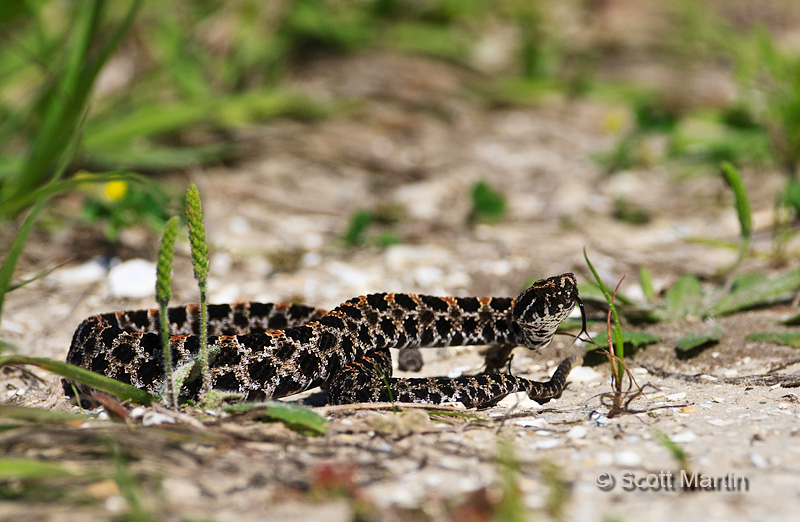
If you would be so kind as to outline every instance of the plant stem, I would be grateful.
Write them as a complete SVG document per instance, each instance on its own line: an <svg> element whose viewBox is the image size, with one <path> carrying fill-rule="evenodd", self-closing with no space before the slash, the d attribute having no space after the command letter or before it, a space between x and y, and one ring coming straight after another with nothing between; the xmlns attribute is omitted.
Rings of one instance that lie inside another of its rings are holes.
<svg viewBox="0 0 800 522"><path fill-rule="evenodd" d="M203 395L207 395L211 388L211 378L209 370L207 323L207 303L206 286L205 281L199 283L200 297L200 343L201 357L201 370L203 381Z"/></svg>

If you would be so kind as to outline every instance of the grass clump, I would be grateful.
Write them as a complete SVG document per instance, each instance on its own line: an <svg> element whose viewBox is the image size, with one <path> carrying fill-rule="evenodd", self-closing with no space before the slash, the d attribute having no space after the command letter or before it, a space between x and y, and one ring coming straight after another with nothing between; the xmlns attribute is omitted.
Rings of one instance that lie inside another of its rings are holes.
<svg viewBox="0 0 800 522"><path fill-rule="evenodd" d="M506 199L504 195L490 185L487 181L481 180L473 185L471 193L471 209L468 218L469 223L488 222L498 221L506 214Z"/></svg>

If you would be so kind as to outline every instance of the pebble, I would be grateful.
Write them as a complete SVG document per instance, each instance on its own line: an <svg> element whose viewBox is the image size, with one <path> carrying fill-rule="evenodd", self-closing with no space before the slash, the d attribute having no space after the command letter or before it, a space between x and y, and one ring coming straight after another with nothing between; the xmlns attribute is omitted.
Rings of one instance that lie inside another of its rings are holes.
<svg viewBox="0 0 800 522"><path fill-rule="evenodd" d="M617 465L627 467L638 467L641 463L641 458L639 454L633 451L629 450L622 450L614 453L614 459Z"/></svg>
<svg viewBox="0 0 800 522"><path fill-rule="evenodd" d="M113 297L127 298L141 298L151 296L155 294L156 272L156 268L155 263L142 259L134 259L118 264L109 270L107 280L109 291Z"/></svg>
<svg viewBox="0 0 800 522"><path fill-rule="evenodd" d="M197 485L185 479L177 477L167 477L162 480L162 487L166 495L172 502L193 501L201 498L201 491Z"/></svg>
<svg viewBox="0 0 800 522"><path fill-rule="evenodd" d="M765 458L760 454L756 452L750 452L750 458L754 466L758 469L762 469L767 468L768 464Z"/></svg>
<svg viewBox="0 0 800 522"><path fill-rule="evenodd" d="M687 395L686 392L681 392L669 395L666 396L666 400L675 402L676 401L681 401L685 399Z"/></svg>
<svg viewBox="0 0 800 522"><path fill-rule="evenodd" d="M529 419L515 419L513 423L521 427L530 428L542 428L548 425L548 420L541 418L533 418Z"/></svg>
<svg viewBox="0 0 800 522"><path fill-rule="evenodd" d="M561 444L561 440L554 438L546 438L539 440L535 441L533 445L535 449L541 449L539 450L550 449L555 448Z"/></svg>
<svg viewBox="0 0 800 522"><path fill-rule="evenodd" d="M150 410L143 414L142 419L142 426L148 426L164 424L175 424L176 420L172 416L154 411Z"/></svg>
<svg viewBox="0 0 800 522"><path fill-rule="evenodd" d="M726 427L732 425L734 422L731 420L727 420L716 418L709 418L711 419L707 419L707 423L713 426L718 427Z"/></svg>
<svg viewBox="0 0 800 522"><path fill-rule="evenodd" d="M588 433L588 429L583 426L573 426L567 433L567 437L573 440L584 439Z"/></svg>
<svg viewBox="0 0 800 522"><path fill-rule="evenodd" d="M697 438L695 433L687 430L687 431L680 432L670 437L671 441L679 444L682 443L689 443L694 442Z"/></svg>
<svg viewBox="0 0 800 522"><path fill-rule="evenodd" d="M106 276L107 270L107 265L99 258L95 258L78 266L68 267L56 270L48 278L48 279L64 285L81 285L96 282L101 280Z"/></svg>
<svg viewBox="0 0 800 522"><path fill-rule="evenodd" d="M591 382L601 380L601 375L591 367L578 366L571 371L567 381L579 384L587 384Z"/></svg>

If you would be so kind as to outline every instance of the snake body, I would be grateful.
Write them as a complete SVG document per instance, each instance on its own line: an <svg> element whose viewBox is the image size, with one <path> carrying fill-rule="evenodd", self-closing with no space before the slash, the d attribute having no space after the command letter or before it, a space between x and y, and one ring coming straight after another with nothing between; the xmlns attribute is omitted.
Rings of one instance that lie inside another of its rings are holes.
<svg viewBox="0 0 800 522"><path fill-rule="evenodd" d="M208 306L210 367L213 387L238 393L246 400L280 398L321 385L327 388L330 404L389 401L441 404L458 401L469 407L487 407L510 393L524 391L533 399L543 403L561 395L575 358L564 359L548 383L537 382L509 374L484 374L454 378L392 378L391 348L406 348L490 344L523 345L534 351L549 344L559 324L569 315L579 298L575 276L570 273L537 281L515 298L501 297L443 297L397 293L380 293L352 298L329 312L303 305L244 303ZM161 323L158 309L108 313L89 317L77 327L66 361L154 393L164 393L163 349L157 325ZM193 305L168 309L172 358L177 367L196 360L199 350L199 306ZM200 392L201 378L185 381L180 390L181 399L196 399ZM65 380L65 390L72 391L72 384Z"/></svg>

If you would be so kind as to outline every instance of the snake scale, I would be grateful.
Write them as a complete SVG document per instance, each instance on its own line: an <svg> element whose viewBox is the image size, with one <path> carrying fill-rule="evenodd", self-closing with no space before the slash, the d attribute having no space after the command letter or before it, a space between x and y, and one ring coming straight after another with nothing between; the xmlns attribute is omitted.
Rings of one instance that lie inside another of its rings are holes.
<svg viewBox="0 0 800 522"><path fill-rule="evenodd" d="M443 297L397 293L380 293L352 298L329 312L302 305L243 303L208 306L209 351L215 354L209 363L214 388L239 393L244 400L280 398L321 385L327 389L330 404L389 401L441 404L458 401L469 407L488 407L512 392L526 392L531 399L544 403L561 395L576 358L565 358L548 382L538 382L509 374L483 374L453 378L392 378L391 348L499 344L522 345L534 351L549 344L558 326L580 301L575 276L570 273L537 281L515 298L501 297ZM156 394L164 392L163 349L157 326L160 322L158 310L138 310L95 315L83 321L76 330L66 361ZM168 309L172 358L178 366L191 362L199 353L199 306L193 305ZM197 399L201 389L200 377L181 385L180 399ZM71 394L73 384L65 380L64 389Z"/></svg>

